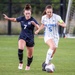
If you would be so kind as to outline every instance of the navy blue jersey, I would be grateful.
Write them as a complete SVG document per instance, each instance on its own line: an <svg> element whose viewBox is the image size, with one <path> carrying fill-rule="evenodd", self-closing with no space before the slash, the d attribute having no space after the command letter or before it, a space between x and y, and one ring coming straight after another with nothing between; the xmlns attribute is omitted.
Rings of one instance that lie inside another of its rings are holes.
<svg viewBox="0 0 75 75"><path fill-rule="evenodd" d="M16 18L17 22L20 22L21 24L21 31L20 36L22 40L23 38L26 42L26 38L28 40L34 40L34 25L31 24L31 21L33 21L37 24L38 24L36 20L32 17L30 19L26 20L27 19L23 16Z"/></svg>

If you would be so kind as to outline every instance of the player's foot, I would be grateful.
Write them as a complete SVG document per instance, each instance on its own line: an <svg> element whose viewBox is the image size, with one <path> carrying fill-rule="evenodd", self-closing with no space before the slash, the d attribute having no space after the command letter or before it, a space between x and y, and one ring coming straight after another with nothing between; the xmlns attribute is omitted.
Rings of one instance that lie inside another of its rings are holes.
<svg viewBox="0 0 75 75"><path fill-rule="evenodd" d="M22 70L21 69L23 68L23 64L21 63L19 63L18 69Z"/></svg>
<svg viewBox="0 0 75 75"><path fill-rule="evenodd" d="M44 63L46 62L43 62L42 67L42 71L46 71L45 68L47 64Z"/></svg>
<svg viewBox="0 0 75 75"><path fill-rule="evenodd" d="M30 66L26 66L25 70L30 70Z"/></svg>

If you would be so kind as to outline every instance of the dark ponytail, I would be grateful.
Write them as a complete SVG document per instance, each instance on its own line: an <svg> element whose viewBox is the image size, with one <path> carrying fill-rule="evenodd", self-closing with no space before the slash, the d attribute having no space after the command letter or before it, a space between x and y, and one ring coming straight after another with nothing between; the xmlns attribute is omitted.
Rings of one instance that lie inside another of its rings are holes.
<svg viewBox="0 0 75 75"><path fill-rule="evenodd" d="M46 9L53 9L51 5L47 5L45 8L45 9L43 13L44 16L46 13Z"/></svg>
<svg viewBox="0 0 75 75"><path fill-rule="evenodd" d="M32 9L30 4L26 4L24 8L24 10L31 10Z"/></svg>

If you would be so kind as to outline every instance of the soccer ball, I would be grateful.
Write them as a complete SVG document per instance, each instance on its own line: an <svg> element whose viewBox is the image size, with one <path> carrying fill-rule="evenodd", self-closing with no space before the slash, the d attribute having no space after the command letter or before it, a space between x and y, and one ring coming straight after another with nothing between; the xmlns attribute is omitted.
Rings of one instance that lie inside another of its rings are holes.
<svg viewBox="0 0 75 75"><path fill-rule="evenodd" d="M47 65L46 66L45 68L46 72L53 73L55 70L55 65L52 63Z"/></svg>

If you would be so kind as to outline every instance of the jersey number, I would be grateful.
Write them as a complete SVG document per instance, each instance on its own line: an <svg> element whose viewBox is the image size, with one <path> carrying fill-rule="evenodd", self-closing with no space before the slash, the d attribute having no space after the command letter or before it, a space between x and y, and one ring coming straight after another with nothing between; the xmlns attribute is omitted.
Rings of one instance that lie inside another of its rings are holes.
<svg viewBox="0 0 75 75"><path fill-rule="evenodd" d="M27 25L24 25L24 29L26 29Z"/></svg>
<svg viewBox="0 0 75 75"><path fill-rule="evenodd" d="M52 28L50 26L49 29L50 33L52 30Z"/></svg>

